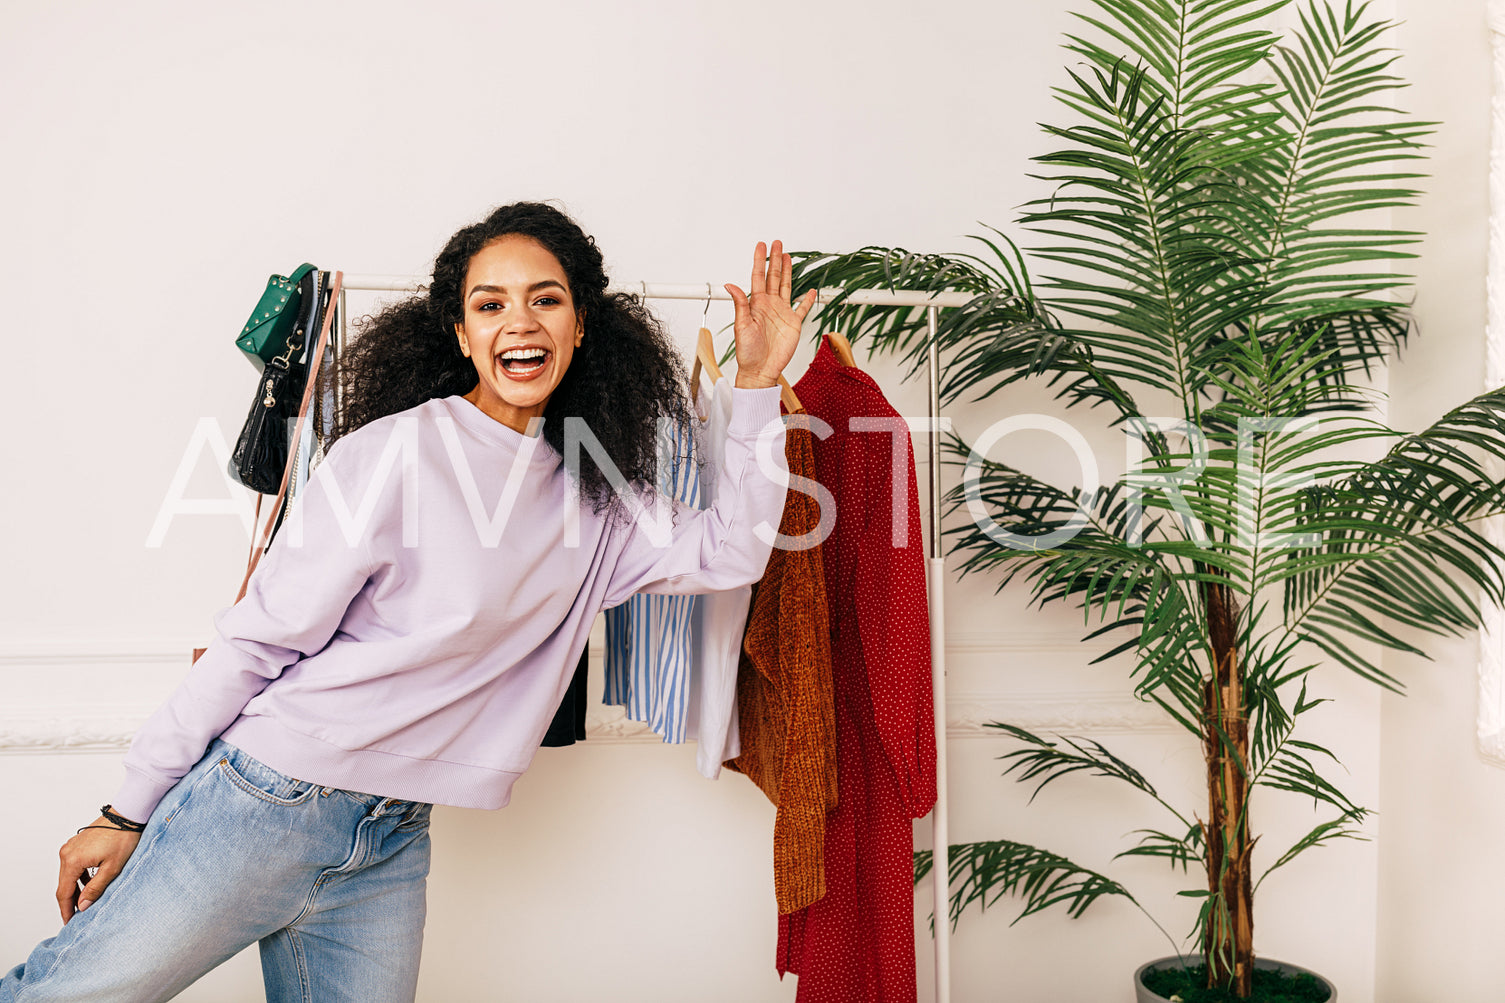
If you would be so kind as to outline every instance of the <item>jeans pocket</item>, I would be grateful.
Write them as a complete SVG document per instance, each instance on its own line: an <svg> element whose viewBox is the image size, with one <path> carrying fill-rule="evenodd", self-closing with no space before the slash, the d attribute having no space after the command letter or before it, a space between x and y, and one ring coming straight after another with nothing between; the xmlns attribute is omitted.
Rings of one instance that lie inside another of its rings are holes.
<svg viewBox="0 0 1505 1003"><path fill-rule="evenodd" d="M219 772L236 787L260 800L279 805L296 805L308 800L320 789L319 785L289 777L275 770L234 746L227 746L217 765Z"/></svg>

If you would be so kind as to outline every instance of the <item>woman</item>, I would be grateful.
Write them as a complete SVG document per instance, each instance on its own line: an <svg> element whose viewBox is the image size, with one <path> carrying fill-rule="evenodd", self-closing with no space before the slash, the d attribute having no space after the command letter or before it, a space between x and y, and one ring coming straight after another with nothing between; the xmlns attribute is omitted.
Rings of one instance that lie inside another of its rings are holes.
<svg viewBox="0 0 1505 1003"><path fill-rule="evenodd" d="M791 306L788 255L758 243L749 291L727 285L735 303L738 366L732 426L720 477L735 486L703 513L678 508L654 521L655 420L687 418L683 368L658 327L633 297L607 294L602 258L592 239L553 207L520 202L456 233L436 260L431 290L375 317L348 355L338 433L237 604L216 614L217 636L182 684L140 730L126 758L126 779L102 815L63 846L57 898L65 927L0 980L0 1002L165 1000L252 942L259 942L269 1001L413 1000L421 947L430 806L503 807L559 704L596 614L640 591L691 593L739 587L760 577L773 539L788 474L760 472L755 454L783 458L776 380L793 353L814 293Z"/></svg>

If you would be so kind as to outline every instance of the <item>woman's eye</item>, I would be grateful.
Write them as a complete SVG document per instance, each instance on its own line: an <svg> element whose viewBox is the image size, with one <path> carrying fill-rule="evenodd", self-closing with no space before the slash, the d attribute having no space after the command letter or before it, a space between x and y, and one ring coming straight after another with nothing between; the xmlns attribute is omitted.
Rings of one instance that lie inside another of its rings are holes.
<svg viewBox="0 0 1505 1003"><path fill-rule="evenodd" d="M536 301L538 305L556 305L559 301L553 297L541 297Z"/></svg>
<svg viewBox="0 0 1505 1003"><path fill-rule="evenodd" d="M488 302L480 305L476 308L478 312L485 312L500 309L501 304L493 302Z"/></svg>

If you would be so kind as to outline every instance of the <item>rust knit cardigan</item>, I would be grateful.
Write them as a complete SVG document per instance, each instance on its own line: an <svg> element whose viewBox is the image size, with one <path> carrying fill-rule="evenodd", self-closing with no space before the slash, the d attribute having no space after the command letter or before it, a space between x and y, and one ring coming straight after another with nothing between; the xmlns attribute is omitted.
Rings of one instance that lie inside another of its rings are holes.
<svg viewBox="0 0 1505 1003"><path fill-rule="evenodd" d="M821 513L815 498L797 489L801 478L814 478L812 432L795 424L786 431L786 455L792 482L779 528L783 538L775 546L763 577L754 587L738 673L737 689L741 754L724 765L748 776L777 807L774 831L774 885L779 914L797 912L825 895L824 854L827 815L837 804L836 730L831 667L830 634L821 550L818 543L791 550L791 537L816 541Z"/></svg>

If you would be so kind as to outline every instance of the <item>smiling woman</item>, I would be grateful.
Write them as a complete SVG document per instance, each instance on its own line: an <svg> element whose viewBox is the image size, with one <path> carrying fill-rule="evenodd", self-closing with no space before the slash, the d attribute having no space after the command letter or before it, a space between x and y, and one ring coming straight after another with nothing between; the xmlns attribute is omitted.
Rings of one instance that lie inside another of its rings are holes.
<svg viewBox="0 0 1505 1003"><path fill-rule="evenodd" d="M372 421L436 398L460 393L490 416L522 432L505 417L514 404L529 416L545 417L541 434L555 451L563 453L565 417L581 418L627 481L652 484L656 475L656 422L660 417L687 423L690 415L684 366L658 322L635 296L608 293L604 260L594 241L563 213L544 203L513 203L455 234L437 256L428 292L394 304L365 322L342 357L339 378L345 388L332 442ZM615 498L605 474L594 464L584 464L579 473L582 493L600 511ZM545 348L553 354L536 373L496 357L490 346ZM561 341L552 340L562 324Z"/></svg>
<svg viewBox="0 0 1505 1003"><path fill-rule="evenodd" d="M653 483L659 466L654 437L657 419L690 420L684 366L661 326L636 296L607 293L607 272L597 244L557 208L532 201L508 204L451 237L433 263L433 282L428 292L394 304L366 321L340 361L343 406L332 435L333 441L375 420L442 396L462 395L504 424L502 402L538 403L500 393L504 386L521 390L528 372L511 372L478 343L472 358L464 339L512 339L516 346L542 346L556 353L537 376L550 385L542 403L543 437L556 452L563 453L565 417L581 419L628 482ZM585 463L579 472L581 491L599 511L613 504L614 495L605 472ZM580 337L567 357L543 335L561 315ZM531 289L534 284L551 280L564 287ZM517 334L519 322L534 331L529 338Z"/></svg>
<svg viewBox="0 0 1505 1003"><path fill-rule="evenodd" d="M438 257L430 290L375 317L349 353L338 432L246 587L244 599L215 616L217 635L178 688L135 736L114 801L63 845L56 898L65 927L0 979L0 1002L164 1001L251 943L259 943L268 1001L344 1000L397 1003L414 999L424 923L431 805L500 809L532 759L584 651L595 616L638 592L688 594L742 588L761 577L771 550L755 527L780 523L788 470L761 470L756 455L784 456L776 379L793 354L813 293L791 305L789 256L757 244L749 292L735 288L738 372L717 483L728 485L703 512L677 504L665 535L620 518L601 464L566 465L560 443L566 417L583 418L633 492L653 493L657 418L688 419L681 367L659 327L634 297L607 294L601 253L577 225L546 204L508 205L454 236ZM593 511L575 512L571 496L592 497Z"/></svg>
<svg viewBox="0 0 1505 1003"><path fill-rule="evenodd" d="M563 378L584 335L584 314L575 308L564 273L557 259L533 238L513 233L490 244L472 259L466 279L465 320L455 326L462 353L474 360L479 377L476 387L464 396L484 412L517 431L525 431L530 418L543 418L548 401Z"/></svg>

